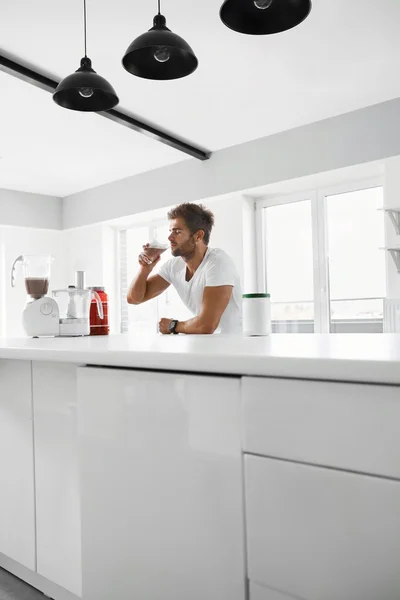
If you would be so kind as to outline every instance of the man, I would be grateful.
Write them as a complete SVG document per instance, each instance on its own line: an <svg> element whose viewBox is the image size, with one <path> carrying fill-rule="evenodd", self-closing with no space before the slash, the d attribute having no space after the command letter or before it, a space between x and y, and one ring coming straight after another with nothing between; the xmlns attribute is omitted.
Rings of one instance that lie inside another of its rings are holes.
<svg viewBox="0 0 400 600"><path fill-rule="evenodd" d="M139 257L140 269L130 287L127 298L129 304L140 304L158 296L172 284L176 289L185 306L193 313L194 317L186 321L178 321L172 318L162 318L159 323L159 331L163 334L213 334L218 328L221 333L240 333L242 329L241 304L242 300L239 276L232 260L223 250L208 247L210 236L214 222L214 214L203 206L191 203L185 203L169 211L170 231L169 240L173 257L160 267L158 274L151 274L160 257L152 262L142 253Z"/></svg>

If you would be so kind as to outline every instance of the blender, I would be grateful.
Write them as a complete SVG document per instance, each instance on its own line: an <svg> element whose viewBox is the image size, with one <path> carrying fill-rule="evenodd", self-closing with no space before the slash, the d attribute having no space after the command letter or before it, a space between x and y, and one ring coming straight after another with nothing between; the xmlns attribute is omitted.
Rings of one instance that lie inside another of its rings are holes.
<svg viewBox="0 0 400 600"><path fill-rule="evenodd" d="M26 289L28 296L28 300L22 318L26 334L31 337L85 336L90 334L90 323L89 314L92 297L96 299L98 314L103 319L103 310L101 301L97 292L84 288L84 272L77 271L77 285L61 290L52 291L52 297L47 296L49 285L51 265L54 261L54 256L47 255L21 255L13 263L11 274L11 284L14 288L16 284L16 266L21 265L24 272Z"/></svg>
<svg viewBox="0 0 400 600"><path fill-rule="evenodd" d="M49 285L51 264L54 262L54 257L47 254L41 255L21 255L13 263L11 274L11 284L14 288L16 284L16 271L17 265L22 265L25 279L25 285L28 296L27 304L24 310L22 319L24 328L28 336L32 337L47 336L55 336L59 334L59 313L58 306L55 300L47 296Z"/></svg>

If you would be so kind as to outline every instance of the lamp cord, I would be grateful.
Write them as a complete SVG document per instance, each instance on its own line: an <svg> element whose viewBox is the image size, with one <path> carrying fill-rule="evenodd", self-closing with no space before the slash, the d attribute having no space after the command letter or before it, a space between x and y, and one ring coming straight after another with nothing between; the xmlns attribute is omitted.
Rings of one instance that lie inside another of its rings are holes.
<svg viewBox="0 0 400 600"><path fill-rule="evenodd" d="M158 0L158 14L162 14L160 12L160 0Z"/></svg>
<svg viewBox="0 0 400 600"><path fill-rule="evenodd" d="M84 0L84 41L85 53L85 57L87 57L87 37L86 28L87 30L86 23L86 0Z"/></svg>

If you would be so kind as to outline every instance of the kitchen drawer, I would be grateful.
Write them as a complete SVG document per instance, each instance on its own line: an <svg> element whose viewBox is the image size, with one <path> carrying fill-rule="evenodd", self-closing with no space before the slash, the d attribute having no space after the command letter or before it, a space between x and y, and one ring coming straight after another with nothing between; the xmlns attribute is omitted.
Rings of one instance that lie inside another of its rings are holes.
<svg viewBox="0 0 400 600"><path fill-rule="evenodd" d="M242 395L244 407L244 448L246 452L272 457L286 458L292 460L393 477L400 478L400 386L385 386L313 381L244 377L242 381Z"/></svg>
<svg viewBox="0 0 400 600"><path fill-rule="evenodd" d="M249 588L249 600L297 600L299 599L294 597L266 587L250 581Z"/></svg>
<svg viewBox="0 0 400 600"><path fill-rule="evenodd" d="M249 580L304 600L400 600L400 482L273 459L245 456L246 512Z"/></svg>

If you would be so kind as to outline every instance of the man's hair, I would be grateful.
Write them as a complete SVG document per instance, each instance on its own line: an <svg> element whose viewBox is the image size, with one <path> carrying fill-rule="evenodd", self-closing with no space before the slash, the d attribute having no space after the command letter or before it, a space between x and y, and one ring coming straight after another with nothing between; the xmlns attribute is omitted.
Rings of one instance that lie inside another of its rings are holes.
<svg viewBox="0 0 400 600"><path fill-rule="evenodd" d="M180 218L184 220L186 225L193 234L200 230L204 231L204 243L208 245L212 228L214 225L214 216L212 212L204 206L193 203L184 203L175 207L169 211L168 216L169 220Z"/></svg>

